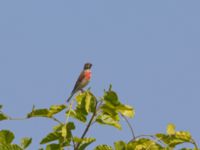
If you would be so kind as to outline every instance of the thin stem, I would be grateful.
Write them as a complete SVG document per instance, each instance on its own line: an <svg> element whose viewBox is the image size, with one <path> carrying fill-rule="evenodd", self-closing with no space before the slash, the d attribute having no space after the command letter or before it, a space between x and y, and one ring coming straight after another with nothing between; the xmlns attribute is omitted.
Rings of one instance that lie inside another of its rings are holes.
<svg viewBox="0 0 200 150"><path fill-rule="evenodd" d="M122 114L121 115L124 119L126 122L128 126L131 131L133 139L135 139L135 136L133 128L127 118Z"/></svg>
<svg viewBox="0 0 200 150"><path fill-rule="evenodd" d="M14 121L19 120L23 120L32 119L27 117L23 118L16 118L8 117L8 120ZM61 121L54 117L45 117L47 118L55 121L60 124L63 124Z"/></svg>
<svg viewBox="0 0 200 150"><path fill-rule="evenodd" d="M51 117L52 119L60 124L63 124L61 121L54 117Z"/></svg>
<svg viewBox="0 0 200 150"><path fill-rule="evenodd" d="M72 101L70 103L69 111L68 112L66 120L66 125L67 123L68 122L71 111L73 105L74 99L72 99Z"/></svg>
<svg viewBox="0 0 200 150"><path fill-rule="evenodd" d="M95 108L93 114L88 123L81 137L81 139L83 139L91 126L93 120L96 114L97 106L97 102L96 100ZM77 143L77 144L74 149L74 150L78 150L79 146L80 146L81 142Z"/></svg>
<svg viewBox="0 0 200 150"><path fill-rule="evenodd" d="M8 120L12 120L10 121L14 120L12 121L17 120L25 120L30 118L16 118L8 117Z"/></svg>
<svg viewBox="0 0 200 150"><path fill-rule="evenodd" d="M76 145L74 139L73 134L72 133L72 139L74 150Z"/></svg>
<svg viewBox="0 0 200 150"><path fill-rule="evenodd" d="M64 125L67 126L67 125L70 115L73 104L74 100L73 98L70 103L69 111L68 111L65 123ZM73 134L72 136L72 140L74 148L75 149L74 139L73 138ZM64 141L66 141L66 135L64 138ZM68 146L67 145L67 147L68 147Z"/></svg>
<svg viewBox="0 0 200 150"><path fill-rule="evenodd" d="M197 144L193 138L192 137L191 142L194 146L195 148L195 150L198 150L199 149Z"/></svg>

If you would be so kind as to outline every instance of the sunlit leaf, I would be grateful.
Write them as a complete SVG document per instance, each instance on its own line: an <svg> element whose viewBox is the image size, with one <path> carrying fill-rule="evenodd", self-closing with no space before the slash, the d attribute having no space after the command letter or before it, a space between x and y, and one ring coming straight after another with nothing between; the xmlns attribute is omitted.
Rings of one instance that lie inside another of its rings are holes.
<svg viewBox="0 0 200 150"><path fill-rule="evenodd" d="M49 115L51 116L60 112L66 108L66 105L52 105L49 109Z"/></svg>
<svg viewBox="0 0 200 150"><path fill-rule="evenodd" d="M164 150L164 148L153 140L148 139L144 138L140 138L142 139L139 139L129 142L127 146L127 150Z"/></svg>
<svg viewBox="0 0 200 150"><path fill-rule="evenodd" d="M67 124L63 125L61 129L61 133L62 137L67 138L69 140L71 140L72 136L71 130L74 130L75 128L75 126L73 122L68 122Z"/></svg>
<svg viewBox="0 0 200 150"><path fill-rule="evenodd" d="M27 116L28 118L33 117L50 117L49 114L49 113L48 109L34 109L33 111L32 109L32 113L31 111Z"/></svg>
<svg viewBox="0 0 200 150"><path fill-rule="evenodd" d="M160 133L161 134L156 134L156 138L157 137L162 141L168 145L173 148L178 145L184 143L191 142L191 136L189 132L183 131L177 131L175 134L171 135L162 134Z"/></svg>
<svg viewBox="0 0 200 150"><path fill-rule="evenodd" d="M11 144L0 144L0 150L23 150L21 147L15 144L9 145Z"/></svg>
<svg viewBox="0 0 200 150"><path fill-rule="evenodd" d="M66 137L67 135L67 125L66 124L62 126L62 131L61 129L62 137Z"/></svg>
<svg viewBox="0 0 200 150"><path fill-rule="evenodd" d="M63 124L60 124L55 126L54 125L53 130L57 132L57 131L61 131L63 126Z"/></svg>
<svg viewBox="0 0 200 150"><path fill-rule="evenodd" d="M111 146L107 145L98 145L97 148L96 146L94 150L114 150Z"/></svg>
<svg viewBox="0 0 200 150"><path fill-rule="evenodd" d="M54 133L50 133L45 137L44 137L40 143L40 144L44 144L57 140L61 137L61 134L57 132L52 132Z"/></svg>
<svg viewBox="0 0 200 150"><path fill-rule="evenodd" d="M11 131L7 130L1 130L0 133L0 143L4 144L8 144L12 143L13 139L14 139L14 135Z"/></svg>
<svg viewBox="0 0 200 150"><path fill-rule="evenodd" d="M82 93L79 93L76 97L77 104L76 109L77 110L78 110L84 115L86 115L91 112L94 112L96 98L95 97L90 91L86 91Z"/></svg>
<svg viewBox="0 0 200 150"><path fill-rule="evenodd" d="M80 143L79 150L85 150L86 147L96 140L95 138L83 138L83 139L76 137L74 137L74 141L77 143Z"/></svg>
<svg viewBox="0 0 200 150"><path fill-rule="evenodd" d="M21 144L20 144L23 149L27 148L31 143L32 142L32 138L24 137L26 138L22 138L21 140Z"/></svg>
<svg viewBox="0 0 200 150"><path fill-rule="evenodd" d="M176 128L174 124L168 124L167 127L167 134L171 135L175 134L176 130L175 132L175 128Z"/></svg>
<svg viewBox="0 0 200 150"><path fill-rule="evenodd" d="M56 114L60 112L66 108L66 106L64 105L52 105L49 109L45 108L41 109L37 109L33 108L33 109L27 116L28 118L33 117L51 117Z"/></svg>
<svg viewBox="0 0 200 150"><path fill-rule="evenodd" d="M116 150L127 150L127 144L123 141L118 141L114 143L115 149Z"/></svg>
<svg viewBox="0 0 200 150"><path fill-rule="evenodd" d="M98 116L96 120L98 123L112 126L117 127L115 128L121 129L121 126L118 121L115 120L108 115L106 114L102 114Z"/></svg>
<svg viewBox="0 0 200 150"><path fill-rule="evenodd" d="M115 106L111 105L108 103L104 104L99 108L103 111L101 112L108 115L114 120L119 121L120 119L120 118L117 111Z"/></svg>
<svg viewBox="0 0 200 150"><path fill-rule="evenodd" d="M69 109L66 113L66 117L68 114L69 113L70 113L69 116L74 118L82 122L86 122L87 121L86 114L85 116L82 112L81 114L81 110L77 109L75 110L70 110L69 112Z"/></svg>
<svg viewBox="0 0 200 150"><path fill-rule="evenodd" d="M92 96L87 92L86 91L85 104L85 109L88 114L90 111L90 105L92 100Z"/></svg>
<svg viewBox="0 0 200 150"><path fill-rule="evenodd" d="M127 117L133 118L132 117L134 116L135 112L133 108L134 107L132 107L128 105L126 105L120 104L120 105L116 107L117 111L119 112L123 115Z"/></svg>
<svg viewBox="0 0 200 150"><path fill-rule="evenodd" d="M84 93L79 93L76 97L77 105L75 111L80 112L81 112L82 115L86 116L88 113L86 109L86 100L85 102L86 98L87 92L82 92Z"/></svg>
<svg viewBox="0 0 200 150"><path fill-rule="evenodd" d="M87 112L94 112L96 108L97 100L95 96L90 92L88 92L88 94L90 98L90 102L88 106L89 106L88 110L90 110ZM86 100L87 102L87 97Z"/></svg>
<svg viewBox="0 0 200 150"><path fill-rule="evenodd" d="M185 142L190 142L192 138L190 132L184 131L177 131L175 135L176 138L181 139Z"/></svg>

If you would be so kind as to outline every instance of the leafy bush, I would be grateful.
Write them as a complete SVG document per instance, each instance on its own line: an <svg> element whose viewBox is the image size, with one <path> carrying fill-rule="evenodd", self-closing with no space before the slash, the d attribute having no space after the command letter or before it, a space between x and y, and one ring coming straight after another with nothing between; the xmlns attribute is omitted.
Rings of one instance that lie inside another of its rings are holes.
<svg viewBox="0 0 200 150"><path fill-rule="evenodd" d="M143 135L135 136L133 129L127 118L133 118L135 113L134 108L128 105L121 103L118 97L116 92L113 91L111 85L109 90L105 91L102 97L97 99L90 90L78 94L75 99L76 101L76 106L73 99L70 104L53 105L49 108L36 109L34 106L32 110L26 117L20 119L29 119L35 117L43 117L47 119L51 119L57 122L57 125L52 128L52 132L48 134L42 138L40 144L44 146L46 150L63 150L68 147L70 147L75 150L83 150L88 148L86 147L97 140L93 137L85 137L92 124L96 124L112 126L120 130L122 129L120 123L121 117L126 122L131 132L133 137L128 141L118 141L114 143L114 146L104 145L100 145L96 146L95 150L172 150L178 145L185 143L189 143L193 145L195 150L198 150L198 148L190 133L186 131L175 131L175 125L171 124L168 124L166 133L159 133L152 135ZM31 143L32 139L27 137L21 139L21 144L13 144L12 142L15 136L11 131L5 130L0 130L0 150L23 150L27 148ZM76 126L74 122L68 121L70 117L75 119L82 123L86 123L85 129L81 135L74 135L72 131L76 129ZM2 107L0 104L0 121L9 120L17 120L9 116L2 112ZM65 122L60 121L60 120L54 116L62 111L65 111L66 118ZM182 148L182 150L188 150L191 148ZM44 148L40 148L40 150L44 150Z"/></svg>

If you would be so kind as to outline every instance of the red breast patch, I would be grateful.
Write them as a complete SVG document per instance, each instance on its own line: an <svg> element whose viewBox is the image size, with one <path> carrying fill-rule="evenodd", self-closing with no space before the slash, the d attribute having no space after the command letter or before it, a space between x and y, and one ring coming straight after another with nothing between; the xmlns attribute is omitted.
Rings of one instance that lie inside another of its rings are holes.
<svg viewBox="0 0 200 150"><path fill-rule="evenodd" d="M90 80L91 76L91 71L85 71L85 78L88 80Z"/></svg>

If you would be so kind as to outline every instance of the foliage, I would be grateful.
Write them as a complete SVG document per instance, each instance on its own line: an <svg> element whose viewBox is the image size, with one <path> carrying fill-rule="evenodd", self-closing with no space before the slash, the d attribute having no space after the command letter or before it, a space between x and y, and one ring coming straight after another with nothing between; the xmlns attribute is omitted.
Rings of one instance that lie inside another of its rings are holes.
<svg viewBox="0 0 200 150"><path fill-rule="evenodd" d="M51 119L57 122L57 125L52 128L52 131L42 138L40 142L41 146L48 150L63 150L67 147L70 147L75 150L85 150L92 143L97 140L93 137L86 137L86 135L92 125L95 124L111 126L115 128L120 130L122 129L121 122L122 118L124 119L131 131L133 137L128 141L118 141L114 142L114 146L104 145L106 144L99 145L94 148L94 150L161 150L172 150L179 145L185 143L189 143L193 145L196 150L198 149L197 145L193 139L190 133L186 131L176 131L174 124L168 124L167 128L166 133L157 133L153 135L143 135L135 136L133 129L127 118L133 118L135 114L134 108L128 105L121 103L118 96L116 92L112 90L111 85L108 90L104 92L103 96L97 99L90 90L77 94L74 100L72 100L70 104L53 105L48 108L37 108L33 107L32 111L27 114L25 118L21 118L18 120L25 119L30 119L34 117L43 117L47 119ZM32 139L27 137L21 139L21 144L14 144L12 143L15 137L15 136L11 131L7 130L0 130L0 150L23 150L28 148L32 141ZM81 135L74 135L73 130L77 129L74 121L68 121L70 117L80 122L85 124L85 128ZM2 105L0 105L0 121L9 120L17 120L9 116L2 112ZM66 116L66 121L60 121L55 115L64 111ZM182 150L186 150L191 149L183 147ZM44 148L40 148L40 150L45 150ZM73 104L76 100L76 105Z"/></svg>

